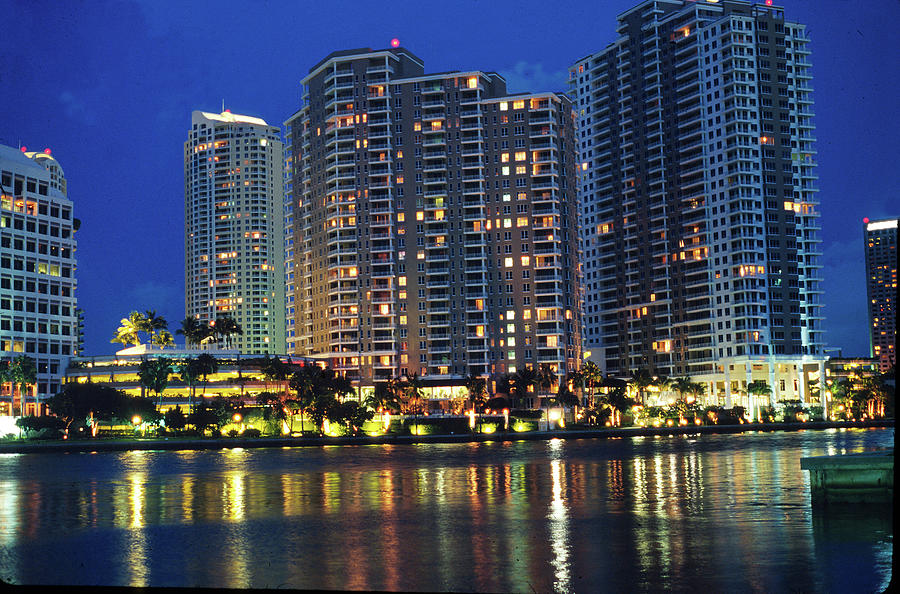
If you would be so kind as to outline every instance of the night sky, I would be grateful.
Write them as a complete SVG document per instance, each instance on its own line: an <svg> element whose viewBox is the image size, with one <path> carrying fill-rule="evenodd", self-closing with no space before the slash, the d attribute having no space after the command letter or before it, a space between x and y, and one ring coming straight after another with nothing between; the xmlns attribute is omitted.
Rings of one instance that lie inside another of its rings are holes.
<svg viewBox="0 0 900 594"><path fill-rule="evenodd" d="M168 320L173 333L183 316L183 149L193 109L221 112L222 102L233 112L260 117L277 126L300 107L300 81L310 67L332 51L357 47L387 48L392 38L424 60L426 71L485 70L503 73L511 91L564 91L568 65L615 40L615 16L637 4L637 0L570 1L342 2L217 2L106 0L38 3L30 0L0 0L3 30L0 40L0 143L39 151L49 146L67 174L69 196L82 223L78 240L78 303L85 311L86 354L111 354L121 346L109 343L119 319L132 310L154 309ZM775 0L786 8L786 18L807 24L811 39L824 261L825 323L827 346L842 348L844 356L868 355L862 235L864 217L877 218L900 215L898 162L900 67L896 25L900 20L898 1Z"/></svg>

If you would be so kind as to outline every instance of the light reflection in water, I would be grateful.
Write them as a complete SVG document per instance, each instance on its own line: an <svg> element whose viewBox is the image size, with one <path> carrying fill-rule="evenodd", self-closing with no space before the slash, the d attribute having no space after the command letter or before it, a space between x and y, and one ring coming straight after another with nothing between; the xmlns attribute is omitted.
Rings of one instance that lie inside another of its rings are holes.
<svg viewBox="0 0 900 594"><path fill-rule="evenodd" d="M559 459L552 459L551 463L552 489L552 497L548 516L549 520L550 545L553 555L552 564L554 568L554 590L561 592L568 592L571 586L570 581L569 544L568 540L567 511L563 496L564 467Z"/></svg>
<svg viewBox="0 0 900 594"><path fill-rule="evenodd" d="M129 501L130 505L130 518L129 529L127 533L127 550L129 561L127 567L129 575L127 584L131 587L144 587L148 585L147 578L147 571L146 532L142 529L144 525L143 511L144 503L144 490L145 476L140 473L133 473L130 477Z"/></svg>
<svg viewBox="0 0 900 594"><path fill-rule="evenodd" d="M880 432L817 432L699 437L365 447L19 456L14 463L0 459L0 576L18 583L65 582L78 584L177 585L242 588L282 586L299 589L506 591L553 591L650 590L684 586L712 591L797 589L808 591L836 590L833 566L819 561L840 547L872 562L872 591L890 571L891 537L881 523L867 523L868 543L848 538L841 526L820 529L827 546L814 539L807 478L799 469L800 456L825 454L829 447L847 451L893 443L893 430Z"/></svg>

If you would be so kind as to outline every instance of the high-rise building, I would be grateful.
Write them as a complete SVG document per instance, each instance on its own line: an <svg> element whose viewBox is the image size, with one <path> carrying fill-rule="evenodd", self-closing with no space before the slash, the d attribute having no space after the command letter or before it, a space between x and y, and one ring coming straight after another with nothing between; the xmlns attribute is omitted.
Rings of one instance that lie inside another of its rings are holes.
<svg viewBox="0 0 900 594"><path fill-rule="evenodd" d="M772 399L808 399L809 380L823 377L821 261L808 38L804 24L786 20L782 8L736 0L649 0L618 16L617 39L603 50L578 60L570 70L570 89L579 125L581 233L585 287L585 348L608 373L624 376L641 367L658 376L687 376L706 383L709 400L749 405L745 387L752 381L766 381L773 389Z"/></svg>
<svg viewBox="0 0 900 594"><path fill-rule="evenodd" d="M28 415L44 411L43 405L35 404L57 393L70 356L76 354L79 337L79 322L75 292L76 244L74 235L79 223L73 216L73 202L67 198L66 180L62 168L47 148L44 152L28 152L0 145L0 359L11 362L23 354L35 363L36 383L27 388L23 403L22 394L9 383L4 384L0 408L10 414L11 394L15 393L15 408Z"/></svg>
<svg viewBox="0 0 900 594"><path fill-rule="evenodd" d="M292 166L293 268L288 270L288 343L296 353L323 359L366 385L391 377L416 374L432 383L461 383L466 376L500 374L548 363L559 375L577 367L581 351L575 192L574 125L570 101L559 93L507 94L505 79L495 73L478 71L425 74L422 61L404 48L382 50L361 49L332 53L313 67L304 79L303 107L286 122Z"/></svg>
<svg viewBox="0 0 900 594"><path fill-rule="evenodd" d="M897 288L897 236L898 218L870 221L865 218L865 250L867 290L870 339L870 356L879 359L881 371L887 371L896 363L896 310Z"/></svg>
<svg viewBox="0 0 900 594"><path fill-rule="evenodd" d="M188 139L184 146L185 198L185 314L210 323L223 314L233 317L243 330L231 343L243 353L285 353L284 328L283 183L283 146L278 129L255 117L233 114L226 110L219 114L194 111Z"/></svg>

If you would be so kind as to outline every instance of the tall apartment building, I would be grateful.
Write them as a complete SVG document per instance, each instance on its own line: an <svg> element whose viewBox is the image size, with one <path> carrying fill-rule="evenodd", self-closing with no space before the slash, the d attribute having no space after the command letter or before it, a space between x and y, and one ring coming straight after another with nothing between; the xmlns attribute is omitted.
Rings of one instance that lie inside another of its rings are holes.
<svg viewBox="0 0 900 594"><path fill-rule="evenodd" d="M24 414L36 414L35 396L41 401L57 393L70 356L77 355L79 331L76 297L75 260L77 220L73 216L73 203L67 196L66 180L62 168L47 148L44 152L28 152L0 145L0 358L8 362L24 354L36 362L36 385L28 387L23 408L17 389L15 406ZM7 382L0 397L0 410L8 414L12 387Z"/></svg>
<svg viewBox="0 0 900 594"><path fill-rule="evenodd" d="M865 249L867 297L870 337L870 356L878 359L881 371L886 371L896 364L896 325L897 273L897 236L898 218L870 221L865 218Z"/></svg>
<svg viewBox="0 0 900 594"><path fill-rule="evenodd" d="M574 126L570 100L558 93L508 95L504 78L495 73L478 71L425 74L422 61L404 48L381 50L361 49L332 53L313 67L304 79L303 107L286 122L292 166L293 268L288 271L288 343L296 353L323 359L366 385L398 375L417 374L431 383L460 383L466 376L510 373L527 366L550 365L561 375L577 366L581 351L575 193Z"/></svg>
<svg viewBox="0 0 900 594"><path fill-rule="evenodd" d="M579 120L581 237L585 282L585 347L609 373L625 376L639 367L664 376L688 376L707 383L708 395L730 406L750 381L765 381L774 388L774 399L807 399L809 380L824 376L820 275L821 265L808 41L804 24L785 20L783 9L736 0L649 0L618 16L617 39L601 51L578 60L570 70L570 88Z"/></svg>
<svg viewBox="0 0 900 594"><path fill-rule="evenodd" d="M283 148L279 129L258 118L231 113L227 110L219 114L194 111L188 139L184 146L185 198L185 315L209 322L222 315L231 315L244 331L231 343L242 352L250 354L285 352L284 329L283 183Z"/></svg>

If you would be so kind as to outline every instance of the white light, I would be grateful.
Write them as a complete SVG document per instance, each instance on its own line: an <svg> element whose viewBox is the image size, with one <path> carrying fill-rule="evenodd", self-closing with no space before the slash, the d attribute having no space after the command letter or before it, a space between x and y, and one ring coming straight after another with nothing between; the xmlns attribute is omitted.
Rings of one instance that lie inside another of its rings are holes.
<svg viewBox="0 0 900 594"><path fill-rule="evenodd" d="M867 231L875 231L887 229L896 229L898 226L898 219L893 220L873 222L867 225Z"/></svg>

